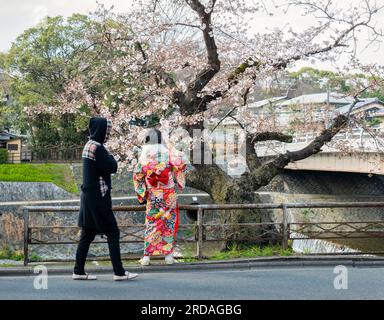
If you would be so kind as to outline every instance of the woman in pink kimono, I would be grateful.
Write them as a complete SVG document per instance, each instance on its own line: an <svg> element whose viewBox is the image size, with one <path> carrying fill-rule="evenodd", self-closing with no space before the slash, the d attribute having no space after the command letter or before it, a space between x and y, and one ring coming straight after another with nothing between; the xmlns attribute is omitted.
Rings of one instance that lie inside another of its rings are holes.
<svg viewBox="0 0 384 320"><path fill-rule="evenodd" d="M161 143L161 132L158 130L152 130L147 134L138 163L134 171L133 179L135 191L141 204L146 204L146 224L144 250L144 257L139 261L143 265L149 265L151 256L164 255L166 264L173 264L175 261L173 257L174 246L178 227L179 217L179 213L175 188L183 189L185 185L185 180L186 162L181 153L177 151L171 151Z"/></svg>

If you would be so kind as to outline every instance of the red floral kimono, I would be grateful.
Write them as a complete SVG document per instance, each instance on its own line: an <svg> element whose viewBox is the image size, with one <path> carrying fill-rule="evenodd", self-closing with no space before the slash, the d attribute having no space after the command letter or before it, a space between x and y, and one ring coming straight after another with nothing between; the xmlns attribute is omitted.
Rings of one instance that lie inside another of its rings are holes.
<svg viewBox="0 0 384 320"><path fill-rule="evenodd" d="M174 152L170 153L166 147L160 144L144 146L133 176L134 186L139 202L146 202L146 228L145 233L144 256L161 255L167 255L173 253L178 226L179 214L177 203L177 197L175 193L175 188L183 189L185 186L185 181L186 161L179 152Z"/></svg>

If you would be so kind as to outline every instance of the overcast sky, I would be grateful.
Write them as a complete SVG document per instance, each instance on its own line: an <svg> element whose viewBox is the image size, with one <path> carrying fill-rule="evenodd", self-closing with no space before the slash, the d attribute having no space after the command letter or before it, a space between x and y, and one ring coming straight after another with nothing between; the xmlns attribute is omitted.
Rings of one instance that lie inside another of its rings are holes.
<svg viewBox="0 0 384 320"><path fill-rule="evenodd" d="M76 12L86 14L96 9L96 0L0 0L0 51L7 51L16 37L26 29L32 26L45 16L52 16L59 15L68 16ZM290 23L293 28L300 29L311 23L311 20L298 16L296 12L292 12L283 17L262 18L267 20L255 19L255 30L264 31L266 23L269 27L280 26L284 23ZM380 48L372 47L362 52L361 51L365 43L366 35L362 32L360 40L361 45L357 55L366 63L373 62L379 63L384 65L384 45ZM114 5L116 11L127 12L132 5L132 0L98 0L107 6ZM377 25L381 24L384 29L384 9L376 20ZM313 66L321 68L333 69L332 65L328 63L317 63ZM337 3L344 4L349 4L351 0L336 0ZM310 62L306 62L298 66L310 65ZM378 3L384 4L384 0L377 0ZM345 59L339 63L348 63Z"/></svg>

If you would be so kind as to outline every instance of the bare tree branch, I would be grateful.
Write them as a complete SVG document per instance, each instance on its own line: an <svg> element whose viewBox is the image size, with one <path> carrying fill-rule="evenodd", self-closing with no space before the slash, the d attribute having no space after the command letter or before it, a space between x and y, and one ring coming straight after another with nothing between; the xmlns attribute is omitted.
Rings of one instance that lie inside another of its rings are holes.
<svg viewBox="0 0 384 320"><path fill-rule="evenodd" d="M218 71L219 73L221 63L218 56L217 46L213 34L211 16L214 4L215 4L216 0L212 1L212 6L211 10L206 10L205 6L201 4L200 0L186 0L187 4L199 15L200 20L202 24L203 35L207 54L207 65L199 71L194 80L189 83L186 96L188 100L195 99L197 93L203 89L216 74Z"/></svg>
<svg viewBox="0 0 384 320"><path fill-rule="evenodd" d="M344 115L339 115L328 129L323 130L309 145L300 150L292 152L287 152L278 156L273 160L261 166L257 169L252 171L248 174L244 175L241 179L246 179L256 190L263 186L267 185L272 179L274 177L282 171L290 162L299 161L320 152L322 147L327 143L331 141L334 136L343 128L345 127L348 122L348 118Z"/></svg>
<svg viewBox="0 0 384 320"><path fill-rule="evenodd" d="M293 137L290 135L285 134L278 132L262 132L251 135L251 143L254 144L257 142L270 141L274 140L287 143L291 143L293 141Z"/></svg>

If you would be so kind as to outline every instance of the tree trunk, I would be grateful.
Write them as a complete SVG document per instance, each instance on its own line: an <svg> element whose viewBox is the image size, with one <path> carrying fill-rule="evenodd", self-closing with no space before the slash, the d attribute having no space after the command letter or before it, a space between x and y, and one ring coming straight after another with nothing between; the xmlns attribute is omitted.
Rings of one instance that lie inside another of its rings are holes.
<svg viewBox="0 0 384 320"><path fill-rule="evenodd" d="M245 183L241 180L232 178L217 166L208 166L202 165L197 167L188 176L188 183L190 186L206 192L210 195L214 203L221 204L225 203L232 204L241 204L260 203L260 199L249 184ZM222 244L222 250L228 250L234 247L238 248L244 245L257 244L265 245L266 241L262 235L266 230L254 226L246 227L239 225L239 223L260 223L264 219L261 210L255 209L246 209L242 210L236 209L231 210L221 210L219 217L220 223L225 225L229 224L227 227L221 228L215 232L215 236L225 239Z"/></svg>
<svg viewBox="0 0 384 320"><path fill-rule="evenodd" d="M252 226L242 226L243 223L259 223L263 222L263 212L258 209L235 209L224 211L220 214L220 221L224 224L229 224L228 228L225 228L223 233L225 241L222 246L222 250L228 250L234 247L236 248L240 248L244 246L255 244L262 245L266 243L263 237L265 230L260 227ZM249 184L243 184L239 181L233 179L233 183L230 188L228 188L224 199L220 202L225 203L248 204L253 204L261 202L259 195L255 193ZM218 202L215 198L214 202Z"/></svg>

